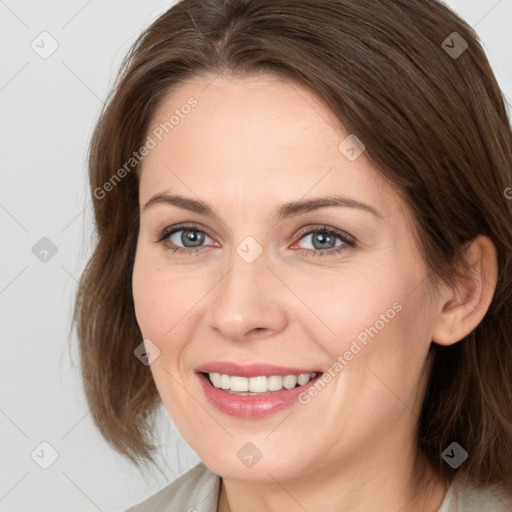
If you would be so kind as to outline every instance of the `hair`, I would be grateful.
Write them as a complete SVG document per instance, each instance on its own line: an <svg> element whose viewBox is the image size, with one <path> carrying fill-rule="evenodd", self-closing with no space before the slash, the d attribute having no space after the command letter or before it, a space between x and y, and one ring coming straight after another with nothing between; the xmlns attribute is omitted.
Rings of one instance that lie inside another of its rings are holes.
<svg viewBox="0 0 512 512"><path fill-rule="evenodd" d="M125 59L94 130L89 150L89 177L97 235L95 249L82 274L77 292L73 319L77 332L85 392L95 424L110 445L137 465L154 461L154 418L161 401L150 370L133 355L143 338L135 317L131 283L139 226L138 184L140 164L113 183L112 178L144 143L152 118L169 92L194 77L230 73L234 75L268 74L302 86L319 98L351 133L365 143L367 158L410 207L418 234L416 242L427 267L429 282L454 284L470 271L463 254L468 242L481 234L489 237L498 250L498 279L491 305L479 325L461 341L445 348L432 342L429 354L433 360L417 430L417 452L429 461L437 474L449 484L457 472L477 483L496 484L512 490L512 203L504 192L512 183L512 133L505 100L475 31L446 6L435 0L315 0L182 0L153 22L136 40ZM442 451L455 440L470 454L456 472L442 460ZM467 43L467 49L457 58L447 53L442 43L456 31Z"/></svg>

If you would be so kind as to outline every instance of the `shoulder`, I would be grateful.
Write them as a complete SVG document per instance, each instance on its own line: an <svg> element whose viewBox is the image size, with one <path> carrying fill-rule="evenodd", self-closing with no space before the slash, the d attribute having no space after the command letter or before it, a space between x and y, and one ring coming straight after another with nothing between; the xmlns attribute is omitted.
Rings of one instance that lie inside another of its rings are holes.
<svg viewBox="0 0 512 512"><path fill-rule="evenodd" d="M503 489L496 485L476 485L475 483L455 478L447 493L443 502L437 512L508 512L512 511L512 490L508 493Z"/></svg>
<svg viewBox="0 0 512 512"><path fill-rule="evenodd" d="M179 510L185 512L216 512L217 508L218 495L220 490L220 477L207 468L203 463L199 463L177 479L142 502L135 505L124 512L169 512Z"/></svg>

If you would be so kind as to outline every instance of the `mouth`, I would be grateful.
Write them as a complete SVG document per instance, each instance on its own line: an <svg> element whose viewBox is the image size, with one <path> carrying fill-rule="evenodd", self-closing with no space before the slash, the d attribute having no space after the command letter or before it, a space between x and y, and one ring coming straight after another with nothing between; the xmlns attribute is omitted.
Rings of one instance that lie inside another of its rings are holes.
<svg viewBox="0 0 512 512"><path fill-rule="evenodd" d="M205 396L212 406L221 412L231 416L246 419L261 419L280 412L299 403L301 394L306 393L324 373L314 368L284 367L264 363L240 364L223 361L218 361L205 364L195 369L196 376Z"/></svg>
<svg viewBox="0 0 512 512"><path fill-rule="evenodd" d="M207 383L213 387L229 394L243 396L261 396L302 387L320 377L323 372L314 372L284 375L264 375L251 377L247 377L235 375L223 374L216 372L198 372Z"/></svg>

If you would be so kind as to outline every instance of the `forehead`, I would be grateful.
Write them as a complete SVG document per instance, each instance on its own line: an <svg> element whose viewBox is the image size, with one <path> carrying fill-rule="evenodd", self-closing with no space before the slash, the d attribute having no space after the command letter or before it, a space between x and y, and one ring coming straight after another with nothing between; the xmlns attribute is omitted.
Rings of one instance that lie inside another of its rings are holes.
<svg viewBox="0 0 512 512"><path fill-rule="evenodd" d="M363 152L356 160L350 161L339 148L350 135L329 109L311 93L297 84L284 81L272 76L260 75L241 77L207 75L195 77L169 92L151 120L148 133L155 141L156 145L143 160L140 187L141 203L153 194L170 190L193 193L206 200L217 198L219 192L235 194L242 200L265 203L274 198L278 202L298 200L306 195L341 193L372 204L387 216L394 207L403 208L392 188L374 169Z"/></svg>

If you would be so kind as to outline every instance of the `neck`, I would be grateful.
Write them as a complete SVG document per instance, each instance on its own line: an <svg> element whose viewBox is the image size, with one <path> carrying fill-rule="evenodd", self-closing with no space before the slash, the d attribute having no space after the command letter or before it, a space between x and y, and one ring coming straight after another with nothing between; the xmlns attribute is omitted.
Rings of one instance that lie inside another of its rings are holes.
<svg viewBox="0 0 512 512"><path fill-rule="evenodd" d="M400 461L394 464L389 464L383 472L368 468L366 474L351 466L350 476L341 471L313 476L309 475L305 478L284 481L258 482L250 482L223 478L217 507L218 512L259 512L263 510L274 512L285 510L289 512L304 512L304 510L321 510L325 512L394 512L437 512L443 501L448 487L434 472L430 465L423 458L408 464L402 464L402 468L407 465L407 471L399 471Z"/></svg>

